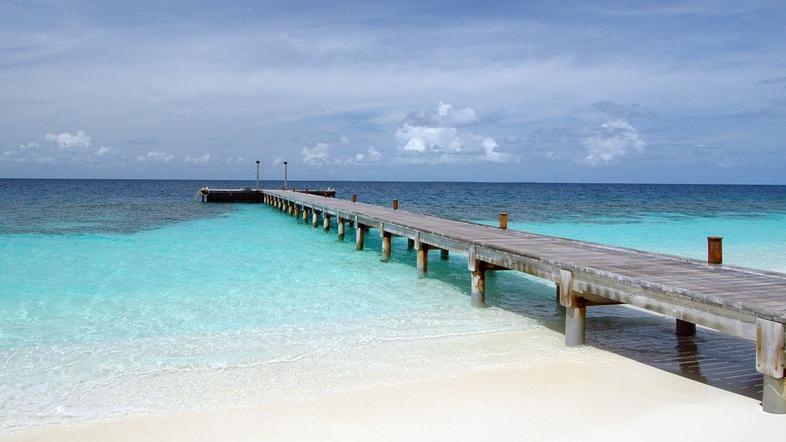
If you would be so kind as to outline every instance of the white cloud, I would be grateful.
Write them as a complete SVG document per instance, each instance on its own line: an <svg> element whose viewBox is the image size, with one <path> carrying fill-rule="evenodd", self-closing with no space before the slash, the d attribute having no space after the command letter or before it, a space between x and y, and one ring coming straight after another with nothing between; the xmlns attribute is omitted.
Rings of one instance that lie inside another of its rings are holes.
<svg viewBox="0 0 786 442"><path fill-rule="evenodd" d="M382 154L378 150L373 147L369 147L366 153L356 153L353 158L354 163L370 163L379 162L382 158Z"/></svg>
<svg viewBox="0 0 786 442"><path fill-rule="evenodd" d="M326 164L330 161L329 144L321 142L309 147L303 147L302 151L301 151L303 163L308 165L317 166Z"/></svg>
<svg viewBox="0 0 786 442"><path fill-rule="evenodd" d="M136 159L137 162L144 162L148 161L153 162L168 162L174 159L174 155L163 151L150 151L143 155L138 156Z"/></svg>
<svg viewBox="0 0 786 442"><path fill-rule="evenodd" d="M603 123L597 133L590 137L585 138L583 141L586 153L584 160L591 165L609 164L627 155L631 152L641 152L647 144L640 136L636 128L625 120L621 119L616 119Z"/></svg>
<svg viewBox="0 0 786 442"><path fill-rule="evenodd" d="M429 126L434 127L467 126L478 122L477 112L471 107L456 108L451 104L440 101L437 106L436 110L422 110L418 112L409 114L407 118L408 122L413 125Z"/></svg>
<svg viewBox="0 0 786 442"><path fill-rule="evenodd" d="M56 134L48 133L45 136L46 140L57 144L59 148L63 149L74 148L85 148L91 145L92 138L83 130L80 130L73 134L69 133Z"/></svg>
<svg viewBox="0 0 786 442"><path fill-rule="evenodd" d="M410 115L394 134L403 155L398 159L406 163L423 164L486 162L503 162L513 160L512 154L497 150L500 146L496 140L489 136L459 131L458 126L470 125L478 121L477 113L470 107L456 109L451 104L440 101L435 111L423 111Z"/></svg>
<svg viewBox="0 0 786 442"><path fill-rule="evenodd" d="M183 162L200 165L204 165L208 163L211 157L212 156L208 153L207 153L200 156L194 157L189 156L191 155L186 155Z"/></svg>
<svg viewBox="0 0 786 442"><path fill-rule="evenodd" d="M274 158L273 162L273 166L277 166L283 164L284 160L285 159L281 156L278 156Z"/></svg>
<svg viewBox="0 0 786 442"><path fill-rule="evenodd" d="M111 147L107 146L102 146L97 150L95 154L98 156L102 156L108 153L112 150Z"/></svg>
<svg viewBox="0 0 786 442"><path fill-rule="evenodd" d="M405 151L422 153L431 152L459 152L462 148L462 142L455 127L437 127L415 126L405 123L402 127L398 129L395 135L396 139L403 144L401 148Z"/></svg>

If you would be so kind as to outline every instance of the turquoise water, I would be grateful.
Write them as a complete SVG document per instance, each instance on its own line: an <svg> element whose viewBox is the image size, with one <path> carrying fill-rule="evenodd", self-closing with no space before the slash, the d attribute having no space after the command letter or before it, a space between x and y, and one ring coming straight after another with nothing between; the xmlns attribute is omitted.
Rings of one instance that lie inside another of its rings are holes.
<svg viewBox="0 0 786 442"><path fill-rule="evenodd" d="M508 271L488 276L489 309L470 308L466 259L457 255L444 262L432 253L429 278L417 278L415 256L401 239L394 240L392 261L379 261L380 238L369 234L365 252L355 252L351 228L344 243L338 242L335 233L310 228L269 207L257 205L209 205L191 199L200 182L65 182L0 180L0 187L6 195L0 213L0 427L15 427L135 414L257 404L322 392L335 383L351 388L366 383L391 381L384 377L369 379L370 370L398 370L398 380L432 376L457 368L488 363L488 355L456 353L451 361L436 359L414 345L447 337L539 328L560 320L551 284ZM298 187L336 187L344 198L356 192L365 201L385 204L395 195L404 208L489 223L501 209L510 212L512 228L705 259L707 235L723 235L727 263L786 271L786 189L779 187L712 186L526 185L459 183L304 183ZM629 313L611 309L592 314L599 320ZM504 363L503 351L493 363Z"/></svg>

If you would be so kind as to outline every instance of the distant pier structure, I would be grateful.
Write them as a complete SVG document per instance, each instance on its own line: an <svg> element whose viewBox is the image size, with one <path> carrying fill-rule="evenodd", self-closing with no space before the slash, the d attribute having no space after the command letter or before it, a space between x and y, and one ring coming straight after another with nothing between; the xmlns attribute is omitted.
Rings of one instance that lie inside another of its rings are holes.
<svg viewBox="0 0 786 442"><path fill-rule="evenodd" d="M202 202L219 203L263 203L265 194L262 190L250 188L228 189L213 189L206 186L200 189L198 193L201 198ZM296 189L292 189L293 192L331 198L336 198L336 191L333 189L315 190L307 189L300 190Z"/></svg>

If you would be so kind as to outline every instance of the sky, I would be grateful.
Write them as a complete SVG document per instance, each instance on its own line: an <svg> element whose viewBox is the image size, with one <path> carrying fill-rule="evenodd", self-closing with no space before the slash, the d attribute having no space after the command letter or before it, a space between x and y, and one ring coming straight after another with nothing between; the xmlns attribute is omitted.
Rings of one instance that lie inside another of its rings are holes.
<svg viewBox="0 0 786 442"><path fill-rule="evenodd" d="M256 159L261 161L263 178L279 178L287 160L291 179L349 180L706 183L786 184L786 5L781 1L581 1L577 2L497 1L272 1L136 1L0 0L0 177L254 179Z"/></svg>

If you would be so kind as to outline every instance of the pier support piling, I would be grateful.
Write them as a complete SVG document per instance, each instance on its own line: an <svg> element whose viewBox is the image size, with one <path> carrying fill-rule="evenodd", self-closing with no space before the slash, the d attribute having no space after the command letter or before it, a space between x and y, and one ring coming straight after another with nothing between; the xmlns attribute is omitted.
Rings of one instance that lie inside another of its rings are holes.
<svg viewBox="0 0 786 442"><path fill-rule="evenodd" d="M579 297L573 288L573 273L568 270L560 269L559 286L560 304L565 307L565 342L567 346L579 346L585 344L585 329L586 303L583 298Z"/></svg>
<svg viewBox="0 0 786 442"><path fill-rule="evenodd" d="M382 232L382 260L386 261L390 259L391 253L391 244L392 234L388 232Z"/></svg>
<svg viewBox="0 0 786 442"><path fill-rule="evenodd" d="M360 224L356 224L356 250L363 250L364 246L365 226L364 226Z"/></svg>
<svg viewBox="0 0 786 442"><path fill-rule="evenodd" d="M685 337L694 336L696 333L696 325L693 323L679 319L676 319L675 334L680 337Z"/></svg>
<svg viewBox="0 0 786 442"><path fill-rule="evenodd" d="M299 205L295 205L294 208L294 217L298 220L300 216L300 207Z"/></svg>
<svg viewBox="0 0 786 442"><path fill-rule="evenodd" d="M329 231L330 229L330 216L327 212L323 211L323 228L325 232Z"/></svg>
<svg viewBox="0 0 786 442"><path fill-rule="evenodd" d="M318 213L316 209L312 209L312 227L316 228L318 225L318 217L319 217Z"/></svg>
<svg viewBox="0 0 786 442"><path fill-rule="evenodd" d="M585 344L585 329L586 307L582 306L576 307L566 307L565 338L565 342L567 346L580 346Z"/></svg>
<svg viewBox="0 0 786 442"><path fill-rule="evenodd" d="M416 240L417 256L417 270L420 275L425 275L428 271L428 257L429 245Z"/></svg>
<svg viewBox="0 0 786 442"><path fill-rule="evenodd" d="M342 217L338 217L337 221L338 239L342 242L345 238L345 221Z"/></svg>
<svg viewBox="0 0 786 442"><path fill-rule="evenodd" d="M486 263L481 261L475 261L474 270L471 270L471 304L475 307L486 307L485 295Z"/></svg>
<svg viewBox="0 0 786 442"><path fill-rule="evenodd" d="M756 370L763 375L763 390L762 403L763 411L773 414L786 414L786 373L784 373L786 364L786 325L773 321L757 318L756 323Z"/></svg>

